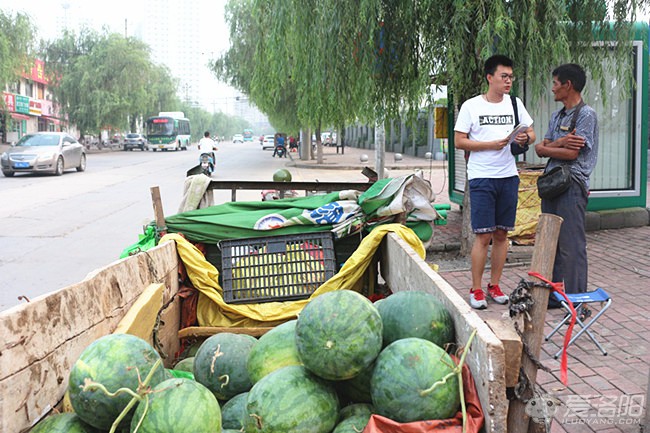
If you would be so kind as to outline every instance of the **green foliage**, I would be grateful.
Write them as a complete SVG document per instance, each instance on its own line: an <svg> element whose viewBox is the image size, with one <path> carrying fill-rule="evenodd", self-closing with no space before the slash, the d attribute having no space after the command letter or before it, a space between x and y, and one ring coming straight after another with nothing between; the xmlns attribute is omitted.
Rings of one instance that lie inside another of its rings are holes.
<svg viewBox="0 0 650 433"><path fill-rule="evenodd" d="M567 62L580 63L604 90L604 65L617 65L617 76L625 83L632 68L625 67L625 52L631 36L630 22L638 11L648 9L648 0L614 0L608 3L604 0L496 0L488 3L477 0L423 0L416 2L402 2L398 0L320 0L229 0L226 19L230 24L232 47L212 65L215 73L243 92L276 123L315 128L324 124L342 124L357 120L374 121L405 114L413 120L424 102L431 102L431 82L448 85L458 103L480 92L485 83L482 69L484 60L492 54L503 53L515 59L515 75L525 79L526 90L534 100L548 92L550 73L557 65ZM616 41L618 45L612 50L593 50L592 41L602 39Z"/></svg>
<svg viewBox="0 0 650 433"><path fill-rule="evenodd" d="M35 30L27 15L20 13L14 15L8 14L0 9L0 89L4 89L7 84L17 82L21 74L28 71L33 65L34 38ZM0 102L0 108L4 103L3 98Z"/></svg>
<svg viewBox="0 0 650 433"><path fill-rule="evenodd" d="M160 111L169 111L169 106L178 106L179 102L176 96L176 85L167 68L153 64L150 58L148 46L134 38L126 38L119 34L99 33L83 28L79 34L64 32L62 37L47 44L42 48L47 66L48 77L53 85L51 89L56 101L61 105L61 109L80 130L84 134L97 132L102 129L123 130L136 130L137 124L147 117L156 114Z"/></svg>

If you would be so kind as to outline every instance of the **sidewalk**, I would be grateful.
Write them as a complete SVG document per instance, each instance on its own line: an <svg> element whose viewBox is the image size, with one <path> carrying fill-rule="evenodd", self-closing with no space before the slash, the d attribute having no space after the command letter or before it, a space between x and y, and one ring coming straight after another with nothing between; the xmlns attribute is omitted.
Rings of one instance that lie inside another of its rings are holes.
<svg viewBox="0 0 650 433"><path fill-rule="evenodd" d="M375 153L374 149L365 149L346 147L338 150L335 146L327 147L323 146L323 164L318 164L316 159L310 160L301 160L297 152L289 152L288 155L291 161L288 165L298 168L315 169L360 170L365 167L374 168L375 164ZM414 169L441 168L447 161L438 161L406 155L402 155L401 160L396 160L396 153L392 152L386 152L384 164L387 170L396 169L403 170ZM366 162L362 161L362 155L367 157Z"/></svg>
<svg viewBox="0 0 650 433"><path fill-rule="evenodd" d="M613 304L591 329L608 353L605 357L585 334L568 349L568 387L560 382L560 361L552 358L562 343L565 330L562 330L549 341L542 344L541 362L552 370L551 374L540 371L536 379L540 393L556 396L562 403L556 410L551 432L639 432L643 422L642 411L647 404L646 398L650 360L650 319L646 307L640 302L650 290L650 226L592 231L587 233L589 268L589 291L601 286L612 296ZM466 299L471 282L468 258L458 258L457 251L461 237L462 217L458 205L452 204L452 210L448 213L447 224L435 227L433 243L428 249L427 262L440 265L439 273ZM374 151L369 149L345 148L345 155L336 154L336 148L324 148L325 164L319 165L312 161L295 160L289 164L301 168L314 168L361 169L366 166L374 168ZM436 161L406 156L399 162L394 161L394 154L386 152L386 169L421 169L429 176L437 196L436 202L449 203L447 187L437 190L446 174L446 161ZM508 254L508 262L503 272L502 287L507 294L514 289L522 278L529 279L527 272L534 247L512 246ZM500 317L507 313L507 307L490 303L488 309L476 312L484 319ZM548 310L544 332L545 336L562 317L562 310ZM359 160L361 154L368 154L368 160L365 164Z"/></svg>

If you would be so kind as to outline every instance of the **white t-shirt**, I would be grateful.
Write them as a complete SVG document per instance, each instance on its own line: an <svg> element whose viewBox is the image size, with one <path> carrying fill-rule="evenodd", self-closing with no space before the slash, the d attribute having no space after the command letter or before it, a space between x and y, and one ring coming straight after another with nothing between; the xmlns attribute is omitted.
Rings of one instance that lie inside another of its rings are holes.
<svg viewBox="0 0 650 433"><path fill-rule="evenodd" d="M481 94L466 101L461 107L454 129L459 132L468 133L470 140L483 141L491 141L506 138L515 127L514 113L510 96L506 93L500 103L489 103ZM502 150L471 151L467 167L468 179L483 178L504 178L518 175L515 158L512 154L509 146L505 146ZM520 99L516 98L518 109L519 122L532 127L533 121Z"/></svg>
<svg viewBox="0 0 650 433"><path fill-rule="evenodd" d="M208 153L213 151L214 149L215 143L211 138L207 137L204 137L200 139L198 146L198 150L203 153Z"/></svg>

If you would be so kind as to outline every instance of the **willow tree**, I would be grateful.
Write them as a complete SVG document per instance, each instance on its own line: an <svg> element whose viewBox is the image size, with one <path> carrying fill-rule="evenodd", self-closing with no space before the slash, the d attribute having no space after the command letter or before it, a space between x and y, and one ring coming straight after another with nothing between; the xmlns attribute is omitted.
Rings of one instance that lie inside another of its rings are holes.
<svg viewBox="0 0 650 433"><path fill-rule="evenodd" d="M486 3L474 0L464 1L461 6L454 0L420 2L427 9L420 18L421 37L431 49L428 54L439 60L431 71L437 83L446 84L458 107L465 100L483 90L486 85L482 68L485 59L495 53L504 53L515 60L514 72L526 86L518 89L533 103L549 91L550 73L557 65L568 62L581 63L606 97L606 72L618 76L619 82L631 83L632 68L628 67L633 22L637 12L648 10L648 0L613 0L608 3L603 0L519 0L515 1L499 0ZM469 228L469 195L465 193L461 253L468 254L473 237ZM594 49L594 41L614 41L610 49ZM616 65L616 71L604 71L608 65ZM605 62L607 58L616 62Z"/></svg>
<svg viewBox="0 0 650 433"><path fill-rule="evenodd" d="M43 49L54 96L64 113L68 115L70 121L78 126L82 133L95 132L110 127L117 129L135 129L137 120L158 112L160 106L169 102L178 103L174 95L175 85L168 69L154 65L150 59L149 47L135 38L126 38L119 34L105 32L101 34L87 29L83 29L79 34L64 32L62 37L46 45Z"/></svg>
<svg viewBox="0 0 650 433"><path fill-rule="evenodd" d="M27 15L19 13L15 15L8 14L0 10L0 89L5 89L6 85L16 83L21 74L28 72L33 65L33 57L35 41L33 36L35 33L35 29ZM0 143L5 139L6 129L6 108L4 98L0 98Z"/></svg>

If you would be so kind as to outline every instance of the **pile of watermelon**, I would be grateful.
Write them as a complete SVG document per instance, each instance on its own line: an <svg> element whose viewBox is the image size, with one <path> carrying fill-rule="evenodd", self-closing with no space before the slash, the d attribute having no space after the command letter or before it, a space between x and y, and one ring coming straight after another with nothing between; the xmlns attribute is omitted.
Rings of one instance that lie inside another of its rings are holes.
<svg viewBox="0 0 650 433"><path fill-rule="evenodd" d="M184 432L335 433L362 432L372 414L379 414L399 422L450 418L460 409L459 386L454 363L444 348L455 341L452 319L444 307L430 294L412 291L393 294L376 305L355 291L339 290L316 297L303 309L298 318L276 327L258 339L243 334L219 333L205 340L191 358L182 361L175 369L187 371L193 379L172 376L162 367L159 355L143 340L129 335L112 335L101 338L87 348L72 368L69 383L70 400L76 413L61 417L61 428L52 427L55 416L42 421L51 423L42 431L105 432Z"/></svg>

